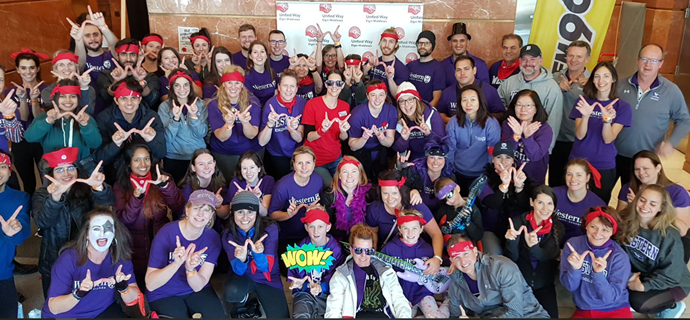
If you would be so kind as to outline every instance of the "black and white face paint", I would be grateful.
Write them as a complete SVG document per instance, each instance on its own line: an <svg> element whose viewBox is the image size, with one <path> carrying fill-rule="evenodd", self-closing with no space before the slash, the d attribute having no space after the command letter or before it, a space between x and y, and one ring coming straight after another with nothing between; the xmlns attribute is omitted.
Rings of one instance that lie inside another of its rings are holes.
<svg viewBox="0 0 690 320"><path fill-rule="evenodd" d="M114 221L111 217L105 216L96 216L90 220L88 239L93 248L100 252L104 252L109 249L111 245L114 238Z"/></svg>

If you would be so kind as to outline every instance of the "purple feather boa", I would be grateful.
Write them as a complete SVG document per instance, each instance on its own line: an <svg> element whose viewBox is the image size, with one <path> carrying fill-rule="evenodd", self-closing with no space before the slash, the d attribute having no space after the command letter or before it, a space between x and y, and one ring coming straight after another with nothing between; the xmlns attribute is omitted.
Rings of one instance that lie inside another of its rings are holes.
<svg viewBox="0 0 690 320"><path fill-rule="evenodd" d="M351 202L350 209L352 210L353 216L351 220L346 219L346 214L348 210L346 202L347 197L340 190L334 190L335 201L331 208L336 208L336 228L348 232L356 223L364 222L364 218L366 213L366 194L372 187L371 183L365 184L367 185L356 187L353 193L353 198Z"/></svg>

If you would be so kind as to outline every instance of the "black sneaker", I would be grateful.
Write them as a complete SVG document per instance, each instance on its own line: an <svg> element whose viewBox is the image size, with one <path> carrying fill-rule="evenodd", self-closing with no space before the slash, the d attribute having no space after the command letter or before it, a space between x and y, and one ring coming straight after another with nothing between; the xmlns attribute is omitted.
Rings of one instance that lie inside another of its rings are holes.
<svg viewBox="0 0 690 320"><path fill-rule="evenodd" d="M34 264L22 264L18 262L15 260L13 260L14 268L13 274L25 275L34 273L38 271L38 266Z"/></svg>

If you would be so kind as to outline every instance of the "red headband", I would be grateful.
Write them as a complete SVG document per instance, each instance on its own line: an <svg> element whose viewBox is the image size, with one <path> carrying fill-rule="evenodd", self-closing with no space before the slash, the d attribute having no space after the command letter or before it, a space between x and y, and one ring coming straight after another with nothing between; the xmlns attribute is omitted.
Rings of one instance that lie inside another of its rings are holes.
<svg viewBox="0 0 690 320"><path fill-rule="evenodd" d="M358 66L361 62L361 60L353 59L349 59L345 61L345 64L349 66L356 65Z"/></svg>
<svg viewBox="0 0 690 320"><path fill-rule="evenodd" d="M239 71L235 71L230 73L224 74L221 78L221 82L236 81L238 81L243 83L245 82L245 78Z"/></svg>
<svg viewBox="0 0 690 320"><path fill-rule="evenodd" d="M139 53L139 46L135 44L124 44L116 48L116 52L119 54L124 52L128 52Z"/></svg>
<svg viewBox="0 0 690 320"><path fill-rule="evenodd" d="M474 244L470 241L463 241L457 243L453 245L448 248L449 257L454 258L467 250L471 250L475 248Z"/></svg>
<svg viewBox="0 0 690 320"><path fill-rule="evenodd" d="M386 91L387 89L386 84L382 82L374 85L368 85L367 88L367 94L368 94L373 91L376 90L380 89Z"/></svg>
<svg viewBox="0 0 690 320"><path fill-rule="evenodd" d="M56 93L60 93L61 95L70 94L75 94L81 97L81 90L79 86L62 86L58 84L57 84L52 91L50 95L51 99Z"/></svg>
<svg viewBox="0 0 690 320"><path fill-rule="evenodd" d="M618 225L615 219L609 214L605 212L600 208L602 207L597 207L597 210L591 212L586 215L585 220L587 226L593 219L594 219L598 217L603 217L607 219L611 222L614 236L616 234L618 227Z"/></svg>
<svg viewBox="0 0 690 320"><path fill-rule="evenodd" d="M396 94L396 102L400 97L401 95L406 94L410 94L414 96L418 99L421 100L421 98L417 90L409 89L408 90L404 90Z"/></svg>
<svg viewBox="0 0 690 320"><path fill-rule="evenodd" d="M11 168L12 166L10 158L7 154L3 153L0 153L0 163L3 163L8 165L11 170Z"/></svg>
<svg viewBox="0 0 690 320"><path fill-rule="evenodd" d="M592 173L593 179L594 177L594 183L597 188L600 189L602 188L601 181L601 175L599 171L589 162L587 161L588 166Z"/></svg>
<svg viewBox="0 0 690 320"><path fill-rule="evenodd" d="M151 35L146 37L145 36L142 40L142 44L145 45L146 45L150 42L157 42L161 44L161 46L162 46L164 42L163 41L161 38L155 35Z"/></svg>
<svg viewBox="0 0 690 320"><path fill-rule="evenodd" d="M209 38L203 35L197 35L199 36L194 36L189 38L192 45L196 42L195 41L200 39L205 41L210 44L211 42Z"/></svg>
<svg viewBox="0 0 690 320"><path fill-rule="evenodd" d="M395 33L385 32L381 34L381 38L392 38L396 40L399 40L399 37L397 33Z"/></svg>
<svg viewBox="0 0 690 320"><path fill-rule="evenodd" d="M359 161L349 158L343 158L343 159L338 166L338 171L346 164L351 164L357 167L359 167L360 163Z"/></svg>
<svg viewBox="0 0 690 320"><path fill-rule="evenodd" d="M25 48L20 49L22 50L13 53L9 56L13 59L15 58L20 54L31 54L36 56L40 59L49 59L49 56L46 54L37 52L33 50Z"/></svg>
<svg viewBox="0 0 690 320"><path fill-rule="evenodd" d="M422 226L426 224L426 220L425 220L421 217L411 215L409 216L399 216L397 219L397 225L400 226L405 223L415 221L419 221Z"/></svg>
<svg viewBox="0 0 690 320"><path fill-rule="evenodd" d="M306 212L305 217L304 217L300 219L302 223L311 223L317 220L320 220L324 222L329 225L331 224L329 215L325 211L318 209L313 209Z"/></svg>
<svg viewBox="0 0 690 320"><path fill-rule="evenodd" d="M173 85L176 79L182 77L186 79L190 82L190 84L194 83L191 77L184 72L178 70L175 74L170 77L169 84L171 86Z"/></svg>
<svg viewBox="0 0 690 320"><path fill-rule="evenodd" d="M403 176L400 181L392 180L383 180L379 179L379 186L383 187L386 186L394 186L400 188L403 186L406 181L406 177L404 176Z"/></svg>
<svg viewBox="0 0 690 320"><path fill-rule="evenodd" d="M122 82L113 92L115 99L117 99L124 96L130 96L141 97L141 93L138 92L130 89L127 87L125 82Z"/></svg>
<svg viewBox="0 0 690 320"><path fill-rule="evenodd" d="M77 56L70 52L62 52L58 54L52 59L52 64L54 65L59 61L65 59L69 60L75 63L75 64L78 63L78 56Z"/></svg>

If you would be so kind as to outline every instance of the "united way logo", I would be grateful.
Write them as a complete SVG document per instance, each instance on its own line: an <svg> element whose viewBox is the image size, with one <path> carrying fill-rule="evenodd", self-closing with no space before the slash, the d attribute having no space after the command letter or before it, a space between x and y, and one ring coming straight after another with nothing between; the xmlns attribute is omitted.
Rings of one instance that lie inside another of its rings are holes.
<svg viewBox="0 0 690 320"><path fill-rule="evenodd" d="M332 9L332 5L330 4L326 4L322 3L321 5L320 3L320 11L325 13L329 13Z"/></svg>
<svg viewBox="0 0 690 320"><path fill-rule="evenodd" d="M315 26L311 25L310 25L306 28L305 32L305 36L306 35L311 38L315 38L317 30Z"/></svg>
<svg viewBox="0 0 690 320"><path fill-rule="evenodd" d="M410 62L418 59L417 53L411 52L407 54L405 59L406 61L406 63L410 63Z"/></svg>
<svg viewBox="0 0 690 320"><path fill-rule="evenodd" d="M398 36L398 40L402 40L405 36L405 32L403 28L399 27L396 27L395 29Z"/></svg>
<svg viewBox="0 0 690 320"><path fill-rule="evenodd" d="M369 14L373 14L376 10L376 5L363 5L363 12L365 12Z"/></svg>
<svg viewBox="0 0 690 320"><path fill-rule="evenodd" d="M361 36L361 32L359 28L357 26L353 26L349 29L348 33L349 37L354 38L352 39L357 39Z"/></svg>
<svg viewBox="0 0 690 320"><path fill-rule="evenodd" d="M417 15L420 11L421 13L421 6L419 5L409 5L408 8L408 13L410 13L414 15Z"/></svg>
<svg viewBox="0 0 690 320"><path fill-rule="evenodd" d="M368 61L374 57L374 54L372 52L368 51L366 51L362 56L362 57L364 61Z"/></svg>
<svg viewBox="0 0 690 320"><path fill-rule="evenodd" d="M277 3L276 4L276 9L279 11L284 12L288 11L289 6L288 3L283 2L279 2Z"/></svg>

